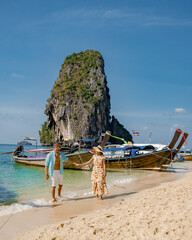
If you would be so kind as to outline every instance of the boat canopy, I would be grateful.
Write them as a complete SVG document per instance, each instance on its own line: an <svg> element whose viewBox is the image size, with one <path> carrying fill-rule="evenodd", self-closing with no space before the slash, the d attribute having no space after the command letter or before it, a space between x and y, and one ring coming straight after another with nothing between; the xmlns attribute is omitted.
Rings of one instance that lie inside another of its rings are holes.
<svg viewBox="0 0 192 240"><path fill-rule="evenodd" d="M37 141L37 139L29 137L24 137L24 140Z"/></svg>
<svg viewBox="0 0 192 240"><path fill-rule="evenodd" d="M142 150L155 150L155 147L152 145L146 145L144 146L140 146L138 147Z"/></svg>
<svg viewBox="0 0 192 240"><path fill-rule="evenodd" d="M88 142L94 142L94 140L92 139L80 139L81 141Z"/></svg>
<svg viewBox="0 0 192 240"><path fill-rule="evenodd" d="M53 151L53 148L49 148L51 149L34 149L26 151L29 153L44 152L48 152Z"/></svg>
<svg viewBox="0 0 192 240"><path fill-rule="evenodd" d="M131 149L127 147L116 147L118 148L115 147L113 148L105 148L104 147L103 152L118 151L125 151L127 149Z"/></svg>
<svg viewBox="0 0 192 240"><path fill-rule="evenodd" d="M155 150L155 147L152 145L146 145L140 146L132 145L132 146L116 147L108 148L104 148L103 151L118 151L123 150L123 151L131 149L144 150Z"/></svg>

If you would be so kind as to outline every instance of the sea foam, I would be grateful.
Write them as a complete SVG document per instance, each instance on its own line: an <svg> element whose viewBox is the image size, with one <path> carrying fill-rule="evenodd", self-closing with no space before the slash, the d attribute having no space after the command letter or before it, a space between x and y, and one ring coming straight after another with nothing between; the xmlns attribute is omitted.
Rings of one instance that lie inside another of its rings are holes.
<svg viewBox="0 0 192 240"><path fill-rule="evenodd" d="M3 216L13 214L27 210L34 208L36 208L49 206L53 203L51 201L47 201L44 199L36 199L36 200L25 203L14 203L10 205L6 205L0 206L0 216Z"/></svg>
<svg viewBox="0 0 192 240"><path fill-rule="evenodd" d="M112 183L116 185L118 184L122 185L125 184L130 183L137 180L137 178L123 178L125 179L116 180Z"/></svg>

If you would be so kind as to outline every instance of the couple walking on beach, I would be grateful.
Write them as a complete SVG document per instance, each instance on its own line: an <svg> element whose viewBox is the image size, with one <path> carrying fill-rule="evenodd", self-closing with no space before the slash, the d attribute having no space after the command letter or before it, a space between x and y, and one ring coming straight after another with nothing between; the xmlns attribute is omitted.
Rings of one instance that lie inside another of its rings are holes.
<svg viewBox="0 0 192 240"><path fill-rule="evenodd" d="M91 164L93 161L93 167L91 179L92 187L92 191L94 195L101 200L102 200L102 198L103 194L107 193L106 179L106 171L105 158L102 152L102 147L100 146L96 147L92 147L95 152L95 153L92 158L88 161L82 164L79 164L74 162L68 158L61 152L60 153L61 148L61 144L59 143L55 143L54 146L54 150L47 155L45 162L45 176L48 181L50 175L51 178L52 186L51 194L52 193L53 202L57 201L56 197L55 196L55 190L58 185L58 197L61 198L61 192L63 184L63 161L68 161L68 162L73 164L78 167L82 167Z"/></svg>

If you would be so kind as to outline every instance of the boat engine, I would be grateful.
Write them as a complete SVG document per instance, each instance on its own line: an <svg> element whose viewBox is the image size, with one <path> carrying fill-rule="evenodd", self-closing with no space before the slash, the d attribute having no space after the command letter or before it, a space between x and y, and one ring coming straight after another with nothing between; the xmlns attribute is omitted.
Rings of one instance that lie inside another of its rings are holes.
<svg viewBox="0 0 192 240"><path fill-rule="evenodd" d="M23 151L24 147L22 145L18 145L20 146L17 146L13 154L13 155L18 156L19 156L22 151Z"/></svg>

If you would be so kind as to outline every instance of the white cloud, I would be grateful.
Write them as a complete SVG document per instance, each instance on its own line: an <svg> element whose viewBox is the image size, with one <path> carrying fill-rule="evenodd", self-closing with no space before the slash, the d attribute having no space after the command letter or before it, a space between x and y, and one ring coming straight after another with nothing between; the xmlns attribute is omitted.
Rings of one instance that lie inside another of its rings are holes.
<svg viewBox="0 0 192 240"><path fill-rule="evenodd" d="M177 113L183 113L187 111L183 108L175 108L174 112Z"/></svg>
<svg viewBox="0 0 192 240"><path fill-rule="evenodd" d="M69 11L71 16L81 18L96 18L114 20L122 20L127 24L133 24L145 26L192 26L192 21L190 20L182 19L178 19L174 17L168 16L158 15L154 13L149 13L150 9L149 9L145 11L139 11L136 9L129 9L125 10L119 9L94 10L86 9L78 9L80 10ZM57 18L63 16L61 17L66 17L69 13L65 12L65 15L62 11L61 13L54 14L54 17L57 16Z"/></svg>
<svg viewBox="0 0 192 240"><path fill-rule="evenodd" d="M15 73L13 73L10 75L14 78L23 79L25 78L24 75Z"/></svg>
<svg viewBox="0 0 192 240"><path fill-rule="evenodd" d="M178 19L174 17L168 16L158 15L154 13L149 13L149 9L145 11L139 11L136 9L120 10L122 9L109 9L111 10L106 10L101 13L101 17L108 19L121 19L125 21L126 21L126 23L139 25L146 26L192 26L192 21L190 20L182 19Z"/></svg>
<svg viewBox="0 0 192 240"><path fill-rule="evenodd" d="M136 25L148 27L159 26L187 26L192 27L192 20L184 19L178 19L177 17L166 15L156 14L150 9L141 10L135 9L90 9L83 8L79 9L67 9L63 11L59 11L55 12L50 15L48 15L41 19L37 19L34 21L23 24L21 25L26 27L38 25L44 25L52 23L56 24L67 21L71 23L80 23L82 20L84 24L89 23L93 20L99 21L100 20L109 21L114 20L113 23L119 23L123 25Z"/></svg>

